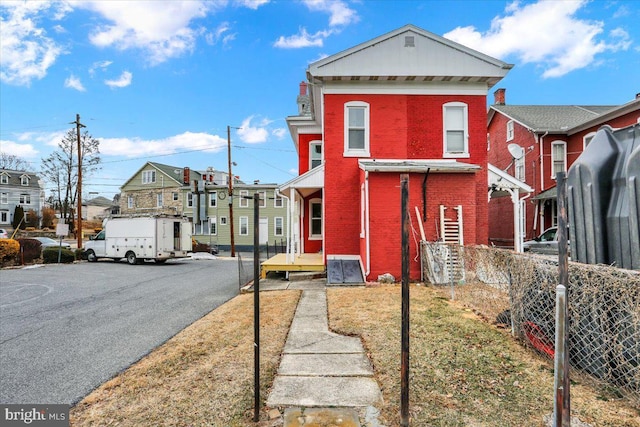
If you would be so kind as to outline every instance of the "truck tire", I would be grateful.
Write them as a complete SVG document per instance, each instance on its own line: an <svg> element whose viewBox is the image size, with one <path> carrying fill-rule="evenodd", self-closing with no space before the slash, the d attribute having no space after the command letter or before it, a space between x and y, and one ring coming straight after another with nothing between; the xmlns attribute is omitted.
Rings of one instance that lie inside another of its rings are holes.
<svg viewBox="0 0 640 427"><path fill-rule="evenodd" d="M131 265L135 265L139 263L139 262L134 252L128 252L126 255L127 262Z"/></svg>
<svg viewBox="0 0 640 427"><path fill-rule="evenodd" d="M88 250L86 255L89 262L97 262L97 257L94 251L90 249L91 250Z"/></svg>

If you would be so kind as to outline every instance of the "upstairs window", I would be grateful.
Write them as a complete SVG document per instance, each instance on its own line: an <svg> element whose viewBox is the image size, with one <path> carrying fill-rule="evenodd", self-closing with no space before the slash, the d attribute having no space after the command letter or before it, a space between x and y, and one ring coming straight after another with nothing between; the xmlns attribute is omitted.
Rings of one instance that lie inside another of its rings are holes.
<svg viewBox="0 0 640 427"><path fill-rule="evenodd" d="M8 184L9 180L9 176L6 174L1 174L0 177L0 184Z"/></svg>
<svg viewBox="0 0 640 427"><path fill-rule="evenodd" d="M27 175L23 175L22 177L21 175L21 185L24 186L28 186L29 184L29 177Z"/></svg>
<svg viewBox="0 0 640 427"><path fill-rule="evenodd" d="M142 171L142 183L144 184L155 183L156 181L156 172L157 171L153 170Z"/></svg>
<svg viewBox="0 0 640 427"><path fill-rule="evenodd" d="M344 131L345 139L344 156L349 157L369 157L369 104L362 102L350 102L345 104Z"/></svg>
<svg viewBox="0 0 640 427"><path fill-rule="evenodd" d="M513 140L514 138L514 124L513 120L511 120L507 122L506 136L506 140L509 141Z"/></svg>
<svg viewBox="0 0 640 427"><path fill-rule="evenodd" d="M249 191L247 190L241 190L240 193L239 207L249 207L249 199L248 201Z"/></svg>
<svg viewBox="0 0 640 427"><path fill-rule="evenodd" d="M19 199L19 203L22 204L28 205L31 204L31 198L30 194L20 194Z"/></svg>
<svg viewBox="0 0 640 427"><path fill-rule="evenodd" d="M283 206L283 198L276 193L278 192L274 193L274 207L277 208L282 208Z"/></svg>
<svg viewBox="0 0 640 427"><path fill-rule="evenodd" d="M4 192L6 193L0 193L0 204L8 204L8 193Z"/></svg>
<svg viewBox="0 0 640 427"><path fill-rule="evenodd" d="M515 178L523 182L525 182L525 161L524 156L519 159L516 159L514 162L515 174Z"/></svg>
<svg viewBox="0 0 640 427"><path fill-rule="evenodd" d="M552 169L552 179L555 179L557 172L566 172L566 143L563 141L553 141L551 147Z"/></svg>
<svg viewBox="0 0 640 427"><path fill-rule="evenodd" d="M193 207L193 203L194 197L193 193L189 192L190 193L186 193L186 203L187 207Z"/></svg>
<svg viewBox="0 0 640 427"><path fill-rule="evenodd" d="M466 104L458 102L450 102L443 105L443 125L444 131L443 135L444 141L444 157L469 157L468 146L468 109Z"/></svg>
<svg viewBox="0 0 640 427"><path fill-rule="evenodd" d="M265 208L267 205L267 195L266 191L263 191L259 192L259 207L261 208Z"/></svg>
<svg viewBox="0 0 640 427"><path fill-rule="evenodd" d="M314 141L310 143L309 152L310 165L310 169L320 166L322 162L322 143L319 141Z"/></svg>
<svg viewBox="0 0 640 427"><path fill-rule="evenodd" d="M211 191L209 195L209 207L217 207L217 191Z"/></svg>

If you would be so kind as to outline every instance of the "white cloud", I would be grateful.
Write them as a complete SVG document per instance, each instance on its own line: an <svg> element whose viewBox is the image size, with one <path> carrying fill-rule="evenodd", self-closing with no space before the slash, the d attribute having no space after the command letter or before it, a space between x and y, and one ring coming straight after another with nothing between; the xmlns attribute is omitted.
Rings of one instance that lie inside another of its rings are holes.
<svg viewBox="0 0 640 427"><path fill-rule="evenodd" d="M497 58L503 58L513 55L524 63L540 64L544 69L543 77L558 77L594 63L596 55L605 52L626 49L630 46L628 35L619 32L610 35L613 39L611 44L596 38L603 32L604 23L597 21L589 21L580 19L575 16L578 10L586 4L585 0L578 1L544 1L523 5L517 2L510 3L505 10L505 15L493 19L489 31L482 33L472 26L458 27L443 36L447 38Z"/></svg>
<svg viewBox="0 0 640 427"><path fill-rule="evenodd" d="M79 78L73 75L71 75L65 80L64 87L74 89L82 92L86 91Z"/></svg>
<svg viewBox="0 0 640 427"><path fill-rule="evenodd" d="M106 70L113 62L111 61L106 60L102 61L94 62L89 69L89 73L92 77L93 76L97 70Z"/></svg>
<svg viewBox="0 0 640 427"><path fill-rule="evenodd" d="M47 36L45 30L37 25L35 18L42 13L53 12L54 18L63 16L66 11L61 4L46 2L0 2L0 80L8 84L22 86L29 86L33 79L41 79L46 76L47 71L64 51L54 40Z"/></svg>
<svg viewBox="0 0 640 427"><path fill-rule="evenodd" d="M287 129L285 128L277 128L273 130L272 133L276 138L281 139L285 137L288 133Z"/></svg>
<svg viewBox="0 0 640 427"><path fill-rule="evenodd" d="M250 144L254 144L266 142L268 137L269 131L265 128L270 122L264 118L258 126L251 126L251 123L255 116L250 116L243 121L241 127L237 132L241 140L246 143Z"/></svg>
<svg viewBox="0 0 640 427"><path fill-rule="evenodd" d="M360 21L356 11L352 9L342 0L303 0L304 3L311 12L326 12L330 14L329 23L330 30L321 30L313 34L309 34L305 28L300 28L299 33L291 36L280 36L274 43L274 47L287 48L323 47L324 39L333 34L339 33L342 27Z"/></svg>
<svg viewBox="0 0 640 427"><path fill-rule="evenodd" d="M39 152L34 147L32 144L20 144L13 141L7 140L0 140L0 151L7 154L16 156L22 158L33 158L37 156Z"/></svg>
<svg viewBox="0 0 640 427"><path fill-rule="evenodd" d="M87 8L102 15L110 24L99 25L90 36L90 41L95 45L101 47L113 47L120 50L135 49L141 49L147 52L149 61L153 64L157 64L181 55L194 49L196 39L201 30L192 27L192 21L206 16L209 7L215 7L209 2L188 0L180 1L162 2L162 7L158 7L158 3L154 2L95 1L78 3L79 7Z"/></svg>
<svg viewBox="0 0 640 427"><path fill-rule="evenodd" d="M236 4L246 7L250 9L256 10L261 6L267 4L271 0L236 0Z"/></svg>
<svg viewBox="0 0 640 427"><path fill-rule="evenodd" d="M211 45L214 45L221 41L225 47L232 41L236 39L237 33L227 33L232 28L228 22L222 22L216 29L211 32L207 32L205 36L206 42Z"/></svg>
<svg viewBox="0 0 640 427"><path fill-rule="evenodd" d="M344 26L349 24L359 22L359 17L356 11L348 7L348 6L344 1L328 0L304 0L304 2L309 9L309 10L314 11L329 12L330 16L329 25L333 27L336 26Z"/></svg>
<svg viewBox="0 0 640 427"><path fill-rule="evenodd" d="M281 36L274 42L274 47L285 48L301 48L314 46L318 47L322 47L323 45L324 38L332 33L329 31L320 31L312 35L308 34L305 28L301 28L299 34L290 36L289 37Z"/></svg>
<svg viewBox="0 0 640 427"><path fill-rule="evenodd" d="M188 151L201 151L214 153L226 150L227 146L227 139L219 136L205 133L184 132L184 133L162 139L151 140L147 140L140 138L101 138L100 150L102 155L113 156L120 156L133 157L149 155L160 155L171 154Z"/></svg>
<svg viewBox="0 0 640 427"><path fill-rule="evenodd" d="M112 88L121 88L126 87L130 85L132 81L132 73L128 71L124 71L119 78L111 80L104 80L106 81L104 83L108 86Z"/></svg>

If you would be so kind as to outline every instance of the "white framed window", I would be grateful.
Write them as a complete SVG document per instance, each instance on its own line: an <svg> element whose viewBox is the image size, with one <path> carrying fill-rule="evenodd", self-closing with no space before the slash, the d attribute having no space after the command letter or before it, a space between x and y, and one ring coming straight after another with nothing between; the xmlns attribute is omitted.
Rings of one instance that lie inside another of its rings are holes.
<svg viewBox="0 0 640 427"><path fill-rule="evenodd" d="M22 193L19 197L19 203L28 205L31 204L31 198L30 194Z"/></svg>
<svg viewBox="0 0 640 427"><path fill-rule="evenodd" d="M283 236L283 231L284 233L283 226L283 217L274 217L274 235L277 236Z"/></svg>
<svg viewBox="0 0 640 427"><path fill-rule="evenodd" d="M7 211L0 211L0 223L8 223L9 221L9 212Z"/></svg>
<svg viewBox="0 0 640 427"><path fill-rule="evenodd" d="M344 114L344 157L369 157L370 153L369 135L370 133L370 107L368 103L357 101L345 103Z"/></svg>
<svg viewBox="0 0 640 427"><path fill-rule="evenodd" d="M157 207L163 207L163 193L158 193L157 196Z"/></svg>
<svg viewBox="0 0 640 427"><path fill-rule="evenodd" d="M226 226L227 224L227 217L225 216L221 216L220 219L220 225L222 226Z"/></svg>
<svg viewBox="0 0 640 427"><path fill-rule="evenodd" d="M267 195L266 191L263 191L259 192L259 207L262 208L266 208L267 206Z"/></svg>
<svg viewBox="0 0 640 427"><path fill-rule="evenodd" d="M443 129L444 151L444 157L469 157L468 146L468 109L467 104L459 102L451 102L443 104Z"/></svg>
<svg viewBox="0 0 640 427"><path fill-rule="evenodd" d="M323 226L322 219L322 203L321 199L313 199L309 201L309 239L314 240L321 239Z"/></svg>
<svg viewBox="0 0 640 427"><path fill-rule="evenodd" d="M213 235L217 235L217 220L216 216L211 216L210 218L209 216L210 234Z"/></svg>
<svg viewBox="0 0 640 427"><path fill-rule="evenodd" d="M239 203L239 207L249 207L249 201L248 197L249 195L249 191L247 190L242 190L239 192L240 196Z"/></svg>
<svg viewBox="0 0 640 427"><path fill-rule="evenodd" d="M506 141L510 141L514 139L514 122L515 121L511 120L507 122L506 127Z"/></svg>
<svg viewBox="0 0 640 427"><path fill-rule="evenodd" d="M8 175L3 173L3 174L0 175L0 184L8 184L9 180L9 176Z"/></svg>
<svg viewBox="0 0 640 427"><path fill-rule="evenodd" d="M0 204L8 204L8 193L4 192L6 193L0 193Z"/></svg>
<svg viewBox="0 0 640 427"><path fill-rule="evenodd" d="M566 156L566 142L562 141L554 141L551 145L551 154L552 170L551 168L552 175L552 179L555 179L557 172L566 172L566 165L567 161Z"/></svg>
<svg viewBox="0 0 640 427"><path fill-rule="evenodd" d="M586 149L589 144L596 134L596 132L590 132L583 137L583 150Z"/></svg>
<svg viewBox="0 0 640 427"><path fill-rule="evenodd" d="M193 199L194 201L193 193L189 192L187 193L186 194L186 203L187 207L193 207Z"/></svg>
<svg viewBox="0 0 640 427"><path fill-rule="evenodd" d="M525 182L525 160L524 156L519 159L514 159L515 178L523 182Z"/></svg>
<svg viewBox="0 0 640 427"><path fill-rule="evenodd" d="M142 172L142 184L156 183L156 171L154 170L147 170Z"/></svg>
<svg viewBox="0 0 640 427"><path fill-rule="evenodd" d="M213 191L209 193L209 207L217 207L217 191Z"/></svg>
<svg viewBox="0 0 640 427"><path fill-rule="evenodd" d="M309 169L312 169L321 165L323 157L322 154L322 141L311 141L309 145Z"/></svg>
<svg viewBox="0 0 640 427"><path fill-rule="evenodd" d="M241 216L239 219L239 227L240 229L239 234L242 235L248 235L249 233L249 227L248 216Z"/></svg>
<svg viewBox="0 0 640 427"><path fill-rule="evenodd" d="M29 177L26 175L22 175L20 179L21 179L21 185L24 186L28 186L29 184Z"/></svg>
<svg viewBox="0 0 640 427"><path fill-rule="evenodd" d="M134 200L133 196L129 195L127 198L127 206L129 209L133 209L134 205Z"/></svg>
<svg viewBox="0 0 640 427"><path fill-rule="evenodd" d="M172 192L172 200L174 201L178 201L179 199L179 193L177 192Z"/></svg>
<svg viewBox="0 0 640 427"><path fill-rule="evenodd" d="M274 192L274 207L277 208L281 208L284 206L283 201L283 197L282 197L276 192Z"/></svg>

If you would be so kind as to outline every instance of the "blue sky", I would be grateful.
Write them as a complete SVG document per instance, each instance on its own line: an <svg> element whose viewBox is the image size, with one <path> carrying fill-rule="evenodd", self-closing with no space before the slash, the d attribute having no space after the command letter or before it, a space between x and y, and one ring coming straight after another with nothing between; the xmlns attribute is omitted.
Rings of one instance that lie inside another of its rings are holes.
<svg viewBox="0 0 640 427"><path fill-rule="evenodd" d="M56 146L78 113L92 136L100 140L102 170L84 179L85 198L89 191L111 199L125 181L148 160L202 171L208 167L227 170L227 126L242 127L231 132L234 173L246 182L284 182L296 176L297 158L284 118L297 113L296 97L308 64L410 23L515 65L506 78L489 92L489 103L497 86L506 88L508 104L559 104L618 105L631 101L640 90L640 1L386 1L349 0L94 1L0 1L0 151L25 159L37 173L42 161Z"/></svg>

